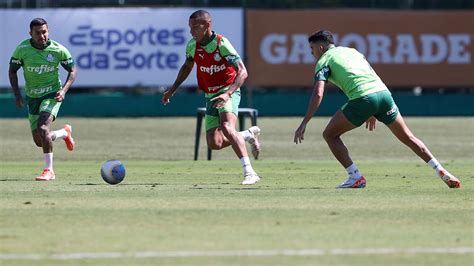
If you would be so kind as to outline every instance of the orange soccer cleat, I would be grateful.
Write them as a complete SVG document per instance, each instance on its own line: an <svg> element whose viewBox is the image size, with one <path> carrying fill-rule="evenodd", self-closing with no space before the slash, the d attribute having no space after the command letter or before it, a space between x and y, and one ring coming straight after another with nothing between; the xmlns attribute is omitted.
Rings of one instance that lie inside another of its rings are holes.
<svg viewBox="0 0 474 266"><path fill-rule="evenodd" d="M438 173L441 179L447 184L449 188L461 188L461 184L460 180L445 170L440 170Z"/></svg>
<svg viewBox="0 0 474 266"><path fill-rule="evenodd" d="M50 181L55 179L55 175L53 170L46 168L45 168L41 174L40 176L36 177L36 180L39 181Z"/></svg>
<svg viewBox="0 0 474 266"><path fill-rule="evenodd" d="M70 151L74 150L75 143L73 138L72 135L72 128L69 124L65 124L64 126L64 130L67 132L67 136L64 139L67 149Z"/></svg>

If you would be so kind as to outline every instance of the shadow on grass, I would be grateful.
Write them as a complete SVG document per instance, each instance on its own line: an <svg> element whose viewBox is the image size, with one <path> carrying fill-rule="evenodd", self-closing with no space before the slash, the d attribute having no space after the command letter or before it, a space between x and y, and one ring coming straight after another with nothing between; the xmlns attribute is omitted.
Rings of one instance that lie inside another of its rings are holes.
<svg viewBox="0 0 474 266"><path fill-rule="evenodd" d="M188 189L203 190L219 190L223 189L234 190L267 190L271 191L280 190L316 190L323 189L320 187L298 187L294 188L290 187L277 187L273 188L269 187L243 187L239 188L231 187L233 188L217 187L198 187L194 186L196 187L191 187Z"/></svg>
<svg viewBox="0 0 474 266"><path fill-rule="evenodd" d="M195 184L187 189L194 190L263 190L273 191L280 190L317 190L324 189L321 187L267 187L269 186L261 187L222 187L215 184L214 185L208 184L203 184L202 186ZM104 183L83 183L74 185L81 186L149 186L153 187L160 186L168 186L171 184L153 183L128 183L112 185ZM219 185L231 185L228 183L223 183Z"/></svg>
<svg viewBox="0 0 474 266"><path fill-rule="evenodd" d="M75 184L75 185L80 186L153 186L151 187L157 186L164 185L166 184L156 183L131 183L133 184L125 183L115 184L115 185L103 183L83 183L79 184Z"/></svg>

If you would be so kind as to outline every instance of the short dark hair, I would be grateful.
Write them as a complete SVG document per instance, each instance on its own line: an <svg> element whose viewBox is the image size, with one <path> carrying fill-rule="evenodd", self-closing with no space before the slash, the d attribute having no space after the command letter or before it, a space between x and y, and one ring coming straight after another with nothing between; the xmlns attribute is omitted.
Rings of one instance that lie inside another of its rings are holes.
<svg viewBox="0 0 474 266"><path fill-rule="evenodd" d="M333 36L331 32L327 30L322 30L313 34L308 38L308 42L310 43L315 42L320 42L327 46L327 45L334 44L334 40Z"/></svg>
<svg viewBox="0 0 474 266"><path fill-rule="evenodd" d="M197 10L190 15L190 19L202 19L206 20L211 18L209 17L211 17L209 12L205 10Z"/></svg>
<svg viewBox="0 0 474 266"><path fill-rule="evenodd" d="M37 18L33 19L30 23L30 31L34 28L32 27L38 26L47 25L47 23L45 19L41 18Z"/></svg>

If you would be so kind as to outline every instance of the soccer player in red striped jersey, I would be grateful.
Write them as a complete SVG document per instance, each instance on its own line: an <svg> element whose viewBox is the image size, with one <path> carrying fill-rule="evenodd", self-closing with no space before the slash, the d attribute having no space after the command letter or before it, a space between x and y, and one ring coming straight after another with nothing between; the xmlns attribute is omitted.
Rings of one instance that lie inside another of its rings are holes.
<svg viewBox="0 0 474 266"><path fill-rule="evenodd" d="M260 133L260 128L254 126L242 132L237 132L235 128L240 100L240 88L248 76L246 68L242 60L228 39L212 30L212 22L210 14L204 10L199 10L190 15L189 21L190 32L193 38L188 42L186 50L186 60L180 70L172 87L163 94L162 101L166 106L178 88L189 75L196 63L197 67L197 77L199 89L205 92L206 104L206 113L205 118L207 143L209 148L218 150L226 147L231 146L241 162L244 173L244 179L241 184L246 185L253 185L261 179L252 167L245 144L247 140L251 145L253 155L257 160L260 150L260 145L257 137Z"/></svg>

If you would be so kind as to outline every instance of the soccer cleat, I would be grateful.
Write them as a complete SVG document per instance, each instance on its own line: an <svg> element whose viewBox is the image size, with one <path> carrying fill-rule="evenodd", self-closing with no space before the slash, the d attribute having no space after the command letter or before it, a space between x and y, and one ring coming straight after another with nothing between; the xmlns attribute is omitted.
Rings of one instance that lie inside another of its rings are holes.
<svg viewBox="0 0 474 266"><path fill-rule="evenodd" d="M447 184L449 188L461 188L461 184L460 180L445 170L440 170L438 173L440 178Z"/></svg>
<svg viewBox="0 0 474 266"><path fill-rule="evenodd" d="M348 178L345 182L338 186L336 187L339 188L365 188L366 184L367 183L365 178L363 176L358 179L354 179Z"/></svg>
<svg viewBox="0 0 474 266"><path fill-rule="evenodd" d="M255 173L249 173L244 175L244 180L240 183L243 185L251 185L257 183L259 180L260 182L260 177Z"/></svg>
<svg viewBox="0 0 474 266"><path fill-rule="evenodd" d="M55 179L55 175L53 170L46 168L45 168L41 174L41 175L35 178L35 180L40 181L50 181Z"/></svg>
<svg viewBox="0 0 474 266"><path fill-rule="evenodd" d="M261 148L260 145L258 138L259 133L260 135L261 130L260 128L256 126L253 126L249 128L248 131L252 133L253 137L248 140L248 141L251 146L251 150L252 154L256 160L258 159Z"/></svg>
<svg viewBox="0 0 474 266"><path fill-rule="evenodd" d="M74 150L75 143L73 138L72 135L72 128L69 124L65 124L64 126L64 130L67 132L67 136L64 139L67 149L70 151Z"/></svg>

